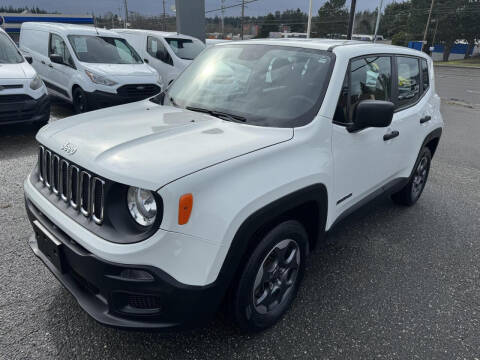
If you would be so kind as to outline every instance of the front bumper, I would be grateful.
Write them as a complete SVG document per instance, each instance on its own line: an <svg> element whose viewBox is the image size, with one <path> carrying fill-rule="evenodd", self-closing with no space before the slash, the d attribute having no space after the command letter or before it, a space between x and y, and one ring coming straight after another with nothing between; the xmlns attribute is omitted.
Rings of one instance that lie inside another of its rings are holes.
<svg viewBox="0 0 480 360"><path fill-rule="evenodd" d="M222 298L224 289L214 283L206 286L187 285L180 283L161 270L152 266L119 264L101 259L86 250L60 229L27 198L26 203L27 214L36 232L29 239L29 244L34 252L65 287L75 298L81 307L93 318L104 325L128 329L149 329L169 331L194 327L203 323L213 316ZM61 258L61 266L48 255L39 250L39 242L43 241L46 232L61 244L57 255ZM135 280L121 275L123 270L143 270L152 276L147 280Z"/></svg>
<svg viewBox="0 0 480 360"><path fill-rule="evenodd" d="M130 95L126 95L111 93L106 92L97 90L93 92L86 92L87 99L89 108L94 109L98 109L113 106L120 105L143 100L147 98L151 97L155 95L155 93L149 94ZM159 87L158 91L159 93L161 89Z"/></svg>
<svg viewBox="0 0 480 360"><path fill-rule="evenodd" d="M20 123L31 122L39 122L48 121L50 116L50 101L48 95L45 94L38 99L34 99L27 95L20 95L18 98L7 101L3 101L0 95L0 125ZM6 97L10 95L5 95Z"/></svg>

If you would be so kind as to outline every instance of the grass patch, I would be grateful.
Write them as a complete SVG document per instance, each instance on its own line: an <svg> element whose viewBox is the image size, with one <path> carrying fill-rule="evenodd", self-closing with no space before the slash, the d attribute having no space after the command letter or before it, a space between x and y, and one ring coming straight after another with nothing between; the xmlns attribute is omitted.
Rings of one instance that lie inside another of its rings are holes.
<svg viewBox="0 0 480 360"><path fill-rule="evenodd" d="M442 61L437 61L436 60L435 65L446 66L454 66L467 67L471 67L480 68L480 56L476 56L466 59L451 60L446 62Z"/></svg>

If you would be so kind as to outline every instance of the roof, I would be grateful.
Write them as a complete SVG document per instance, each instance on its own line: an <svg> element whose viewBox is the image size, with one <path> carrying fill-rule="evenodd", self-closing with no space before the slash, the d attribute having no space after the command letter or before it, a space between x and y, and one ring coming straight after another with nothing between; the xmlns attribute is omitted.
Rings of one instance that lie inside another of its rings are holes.
<svg viewBox="0 0 480 360"><path fill-rule="evenodd" d="M118 37L117 33L112 31L92 26L88 26L73 24L58 23L38 22L26 22L22 24L22 28L39 29L47 29L50 31L55 31L63 33L67 35L97 35L105 36Z"/></svg>
<svg viewBox="0 0 480 360"><path fill-rule="evenodd" d="M147 33L156 35L161 37L165 37L182 38L194 39L194 37L174 32L169 32L152 30L138 29L127 29L117 28L111 30L120 33L128 33L132 34L137 33Z"/></svg>
<svg viewBox="0 0 480 360"><path fill-rule="evenodd" d="M330 51L336 54L351 57L359 56L368 54L391 53L417 56L429 58L427 54L410 48L385 44L365 42L365 41L327 39L313 38L306 39L302 38L277 38L273 39L256 39L240 41L233 41L226 43L220 43L215 46L224 46L230 44L240 44L249 43L271 45L277 45L308 48Z"/></svg>

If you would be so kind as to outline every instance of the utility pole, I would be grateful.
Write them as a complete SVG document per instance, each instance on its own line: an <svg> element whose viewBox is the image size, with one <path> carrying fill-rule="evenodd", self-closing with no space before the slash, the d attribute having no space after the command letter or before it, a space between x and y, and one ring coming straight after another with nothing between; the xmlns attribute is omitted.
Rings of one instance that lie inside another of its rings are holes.
<svg viewBox="0 0 480 360"><path fill-rule="evenodd" d="M222 36L223 40L225 38L224 25L224 16L225 12L224 5L225 0L221 0L221 28Z"/></svg>
<svg viewBox="0 0 480 360"><path fill-rule="evenodd" d="M128 11L127 0L124 0L125 16L124 22L124 26L125 30L127 28L128 18Z"/></svg>
<svg viewBox="0 0 480 360"><path fill-rule="evenodd" d="M245 4L245 0L242 0L241 13L241 40L244 40L244 16Z"/></svg>
<svg viewBox="0 0 480 360"><path fill-rule="evenodd" d="M381 14L383 2L383 0L380 0L380 3L378 9L376 24L375 29L373 41L374 43L376 42L377 34L379 26Z"/></svg>
<svg viewBox="0 0 480 360"><path fill-rule="evenodd" d="M308 17L307 32L307 38L310 38L311 36L311 29L312 11L312 0L310 0L309 3L309 13Z"/></svg>
<svg viewBox="0 0 480 360"><path fill-rule="evenodd" d="M422 44L422 50L424 50L424 47L426 43L427 34L430 22L432 12L434 4L434 0L431 0L431 4L427 21L426 25L423 39Z"/></svg>
<svg viewBox="0 0 480 360"><path fill-rule="evenodd" d="M349 17L348 31L347 35L347 39L351 41L353 29L353 24L355 16L356 0L351 0L351 5Z"/></svg>
<svg viewBox="0 0 480 360"><path fill-rule="evenodd" d="M166 31L166 15L165 4L165 0L163 0L163 30Z"/></svg>

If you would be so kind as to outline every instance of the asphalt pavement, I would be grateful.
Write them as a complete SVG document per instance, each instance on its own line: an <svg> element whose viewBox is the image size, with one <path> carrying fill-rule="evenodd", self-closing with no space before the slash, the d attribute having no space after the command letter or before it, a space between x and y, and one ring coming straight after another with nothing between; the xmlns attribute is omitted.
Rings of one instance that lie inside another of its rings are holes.
<svg viewBox="0 0 480 360"><path fill-rule="evenodd" d="M427 186L419 202L412 208L397 207L387 197L381 197L347 218L329 234L327 241L319 246L309 259L305 279L293 307L279 324L264 333L248 336L241 333L220 315L203 328L185 333L168 335L140 332L126 332L101 326L86 315L70 295L31 252L26 240L32 231L24 212L22 183L36 160L35 128L31 126L0 128L0 359L261 359L480 359L480 104L480 70L437 68L437 90L443 99L442 108L446 128L433 162ZM71 111L67 105L59 103L54 106L54 118L60 118Z"/></svg>

